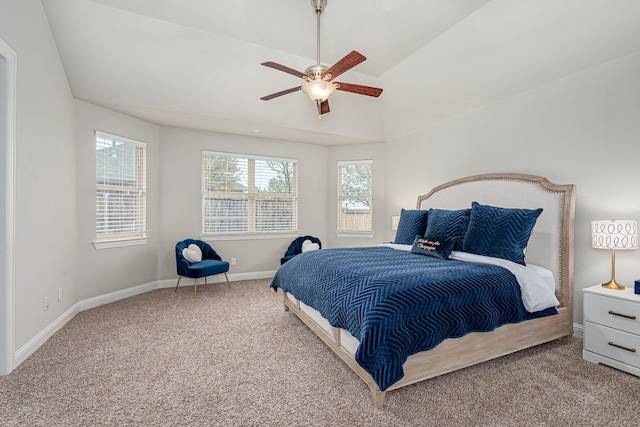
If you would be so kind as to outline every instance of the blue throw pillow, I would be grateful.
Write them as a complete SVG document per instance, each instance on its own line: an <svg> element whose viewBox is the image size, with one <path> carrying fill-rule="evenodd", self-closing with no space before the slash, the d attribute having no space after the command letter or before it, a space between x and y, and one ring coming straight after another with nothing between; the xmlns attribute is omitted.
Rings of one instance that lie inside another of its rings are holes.
<svg viewBox="0 0 640 427"><path fill-rule="evenodd" d="M453 210L431 209L429 211L427 226L424 234L435 240L444 241L454 241L453 250L457 251L462 250L463 240L468 228L471 209Z"/></svg>
<svg viewBox="0 0 640 427"><path fill-rule="evenodd" d="M405 244L409 245L413 244L415 236L424 234L427 222L428 210L408 210L402 209L396 235L393 243L400 244Z"/></svg>
<svg viewBox="0 0 640 427"><path fill-rule="evenodd" d="M525 265L525 250L532 231L537 219L542 212L541 208L533 210L494 207L473 202L468 230L463 243L463 251L480 255L505 259Z"/></svg>
<svg viewBox="0 0 640 427"><path fill-rule="evenodd" d="M445 260L448 259L452 251L454 245L454 241L446 241L434 240L427 237L416 236L414 240L411 252L417 254L430 256Z"/></svg>

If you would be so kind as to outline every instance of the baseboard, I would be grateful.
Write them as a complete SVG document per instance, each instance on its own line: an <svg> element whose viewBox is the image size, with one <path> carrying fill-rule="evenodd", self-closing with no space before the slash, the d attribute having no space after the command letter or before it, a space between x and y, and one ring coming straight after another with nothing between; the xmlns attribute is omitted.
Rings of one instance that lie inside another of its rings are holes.
<svg viewBox="0 0 640 427"><path fill-rule="evenodd" d="M76 315L85 310L97 307L130 297L157 289L176 286L177 279L166 279L135 286L129 288L82 300L76 303L43 329L24 345L15 352L14 357L13 369L17 367L32 354ZM257 272L228 274L230 282L235 282L245 280L267 279L271 278L275 275L275 271L262 271ZM226 282L224 275L217 275L207 279L208 283L213 283ZM183 279L180 283L187 285L192 283Z"/></svg>
<svg viewBox="0 0 640 427"><path fill-rule="evenodd" d="M574 336L577 338L583 339L583 329L584 331L583 325L575 323L573 324Z"/></svg>
<svg viewBox="0 0 640 427"><path fill-rule="evenodd" d="M15 351L13 368L15 369L41 346L52 336L77 314L80 312L80 304L76 303L57 318L19 349Z"/></svg>
<svg viewBox="0 0 640 427"><path fill-rule="evenodd" d="M228 274L229 281L232 282L247 280L252 280L273 278L276 272L275 270L273 271L267 271L243 273L238 273ZM175 287L177 282L177 275L175 279L166 279L158 282L158 288L162 288ZM211 284L214 283L227 283L224 275L219 274L207 278L207 283ZM180 282L180 286L188 286L193 285L193 279L185 278L183 277ZM205 282L200 278L197 283L202 286Z"/></svg>

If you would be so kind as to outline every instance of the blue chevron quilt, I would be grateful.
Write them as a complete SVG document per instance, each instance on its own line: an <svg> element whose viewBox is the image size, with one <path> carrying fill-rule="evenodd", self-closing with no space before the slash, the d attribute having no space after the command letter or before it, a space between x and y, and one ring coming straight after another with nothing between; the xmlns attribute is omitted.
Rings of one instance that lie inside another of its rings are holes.
<svg viewBox="0 0 640 427"><path fill-rule="evenodd" d="M470 332L490 331L504 324L520 322L532 318L555 313L555 308L534 314L527 312L523 306L518 283L513 274L500 266L453 260L443 260L379 246L378 247L329 249L302 253L280 267L271 284L271 288L289 292L302 302L316 309L333 326L348 330L360 343L355 355L356 362L369 373L383 391L403 377L402 365L410 355L433 348L447 338L460 337Z"/></svg>

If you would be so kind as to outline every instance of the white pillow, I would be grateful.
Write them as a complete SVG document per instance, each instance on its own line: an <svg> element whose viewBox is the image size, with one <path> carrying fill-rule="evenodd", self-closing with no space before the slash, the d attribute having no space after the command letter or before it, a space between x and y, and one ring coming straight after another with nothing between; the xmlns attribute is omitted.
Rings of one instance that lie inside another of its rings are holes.
<svg viewBox="0 0 640 427"><path fill-rule="evenodd" d="M304 252L316 250L320 249L320 248L318 243L314 243L310 240L306 240L305 239L301 246L301 251Z"/></svg>
<svg viewBox="0 0 640 427"><path fill-rule="evenodd" d="M195 244L190 244L188 247L183 249L182 254L184 258L193 263L194 262L198 262L202 261L202 252L200 248Z"/></svg>

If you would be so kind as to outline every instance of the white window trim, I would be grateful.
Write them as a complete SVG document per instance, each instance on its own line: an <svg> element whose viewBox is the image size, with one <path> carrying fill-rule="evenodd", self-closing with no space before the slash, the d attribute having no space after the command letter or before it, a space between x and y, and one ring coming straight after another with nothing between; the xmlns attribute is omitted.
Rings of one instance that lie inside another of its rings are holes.
<svg viewBox="0 0 640 427"><path fill-rule="evenodd" d="M281 238L294 238L300 236L297 225L300 218L296 218L296 230L288 231L260 232L245 232L223 233L210 234L200 233L200 239L204 241L223 241L246 240L276 239ZM277 157L261 155L254 155L242 153L224 152L218 151L202 150L201 155L229 157L236 157L257 160L262 160L284 162L288 162L298 164L298 159L281 157ZM299 189L296 187L296 199L299 200ZM299 212L299 205L296 210Z"/></svg>
<svg viewBox="0 0 640 427"><path fill-rule="evenodd" d="M142 236L130 237L125 236L121 237L116 236L99 240L97 238L92 243L96 250L106 249L120 247L124 247L142 245L146 245L148 241L148 238L146 234L146 222L145 224L145 232ZM95 129L94 144L97 137L116 140L139 147L144 148L146 151L147 144L143 142L101 131ZM147 168L145 163L145 176L146 174ZM146 175L144 178L146 183Z"/></svg>
<svg viewBox="0 0 640 427"><path fill-rule="evenodd" d="M139 237L135 238L129 238L117 239L101 241L94 241L93 245L96 250L106 249L120 247L133 246L142 245L146 245L148 241L148 237Z"/></svg>
<svg viewBox="0 0 640 427"><path fill-rule="evenodd" d="M376 232L372 231L365 231L361 232L351 231L336 231L336 236L340 238L373 238ZM338 171L342 165L347 165L361 164L372 165L374 163L372 159L365 160L351 160L337 161L337 165ZM373 202L373 188L371 197ZM372 181L374 176L371 176ZM373 223L372 225L373 229L374 227ZM373 216L373 209L372 214Z"/></svg>
<svg viewBox="0 0 640 427"><path fill-rule="evenodd" d="M373 238L375 234L376 233L370 232L364 232L360 233L350 232L336 232L336 236L340 238Z"/></svg>
<svg viewBox="0 0 640 427"><path fill-rule="evenodd" d="M205 234L207 235L201 234L200 239L204 241L223 241L246 240L278 239L282 238L282 239L286 238L290 239L298 237L300 235L298 232L282 233L277 232L271 233L263 233L258 232L254 233L234 234L219 234L215 235Z"/></svg>

